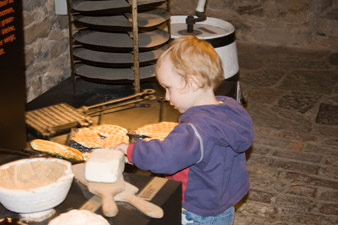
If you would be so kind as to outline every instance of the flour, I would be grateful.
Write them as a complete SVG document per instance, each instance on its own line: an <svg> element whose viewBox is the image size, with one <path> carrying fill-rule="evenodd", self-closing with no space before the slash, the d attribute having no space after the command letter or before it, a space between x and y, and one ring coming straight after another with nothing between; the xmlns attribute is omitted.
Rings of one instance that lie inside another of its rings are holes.
<svg viewBox="0 0 338 225"><path fill-rule="evenodd" d="M27 163L23 163L13 164L6 168L0 169L0 186L7 189L20 190L27 190L44 186L51 184L57 181L60 177L64 176L67 168L66 165L61 164L57 162L51 161L31 161Z"/></svg>

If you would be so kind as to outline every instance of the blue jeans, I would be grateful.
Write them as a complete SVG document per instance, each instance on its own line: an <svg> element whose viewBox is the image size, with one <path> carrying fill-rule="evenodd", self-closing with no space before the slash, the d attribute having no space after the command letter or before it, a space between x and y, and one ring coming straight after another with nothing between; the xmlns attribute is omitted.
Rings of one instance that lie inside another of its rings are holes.
<svg viewBox="0 0 338 225"><path fill-rule="evenodd" d="M222 213L216 216L207 216L209 217L201 216L197 215L188 211L182 210L182 225L231 225L233 224L234 214L234 207L230 207L230 208L226 210Z"/></svg>

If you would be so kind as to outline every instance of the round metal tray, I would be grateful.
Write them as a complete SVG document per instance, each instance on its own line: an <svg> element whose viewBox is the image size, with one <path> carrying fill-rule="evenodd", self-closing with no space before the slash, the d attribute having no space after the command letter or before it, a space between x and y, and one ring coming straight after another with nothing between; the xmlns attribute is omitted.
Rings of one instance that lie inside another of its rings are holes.
<svg viewBox="0 0 338 225"><path fill-rule="evenodd" d="M94 50L102 51L119 52L131 52L133 49L133 41L131 37L133 33L117 33L107 32L95 31L88 29L83 29L74 34L74 38L77 42L81 44L86 48ZM139 44L139 52L148 51L155 48L159 47L167 43L170 39L170 35L166 31L159 29L153 31L147 32L143 32L138 34Z"/></svg>
<svg viewBox="0 0 338 225"><path fill-rule="evenodd" d="M104 15L119 14L129 12L131 12L132 4L131 0L128 1L124 0L108 0L104 1L94 0L96 1L90 0L71 0L70 5L71 9L75 11L85 15ZM153 9L161 5L166 1L162 0L138 0L137 5L138 11L144 11Z"/></svg>
<svg viewBox="0 0 338 225"><path fill-rule="evenodd" d="M95 30L108 31L116 31L120 32L127 31L132 31L132 16L130 13L126 13L123 15L101 16L89 16L78 14L80 15L74 15L74 20L82 25ZM138 13L138 27L140 31L148 30L156 27L168 21L170 17L168 11L160 9L155 9L157 10L153 10L146 12Z"/></svg>
<svg viewBox="0 0 338 225"><path fill-rule="evenodd" d="M81 63L76 63L74 66L74 73L79 76L92 79L108 81L124 81L129 82L134 80L134 71L130 68L111 68L97 67L88 65ZM145 79L154 77L155 69L155 65L150 65L148 66L140 67L140 79Z"/></svg>
<svg viewBox="0 0 338 225"><path fill-rule="evenodd" d="M133 62L134 62L132 53L120 53L108 52L96 51L88 49L81 47L77 47L73 49L73 54L76 58L80 60L86 64L101 67L129 67L133 66ZM152 63L155 63L157 59L160 55L164 51L166 46L150 51L142 52L139 53L139 65L142 66L148 65Z"/></svg>

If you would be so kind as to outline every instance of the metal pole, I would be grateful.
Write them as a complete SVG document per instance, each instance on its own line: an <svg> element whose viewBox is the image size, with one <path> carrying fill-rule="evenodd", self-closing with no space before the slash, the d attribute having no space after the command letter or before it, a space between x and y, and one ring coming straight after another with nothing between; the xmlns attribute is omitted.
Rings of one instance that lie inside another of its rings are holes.
<svg viewBox="0 0 338 225"><path fill-rule="evenodd" d="M137 0L132 0L132 18L133 38L133 59L134 63L133 67L134 75L134 85L135 93L139 93L140 91L140 77L139 62L139 58L138 31L138 18L137 20L138 15L137 4Z"/></svg>
<svg viewBox="0 0 338 225"><path fill-rule="evenodd" d="M72 18L70 4L70 0L67 0L67 10L69 26L69 52L70 56L71 72L72 79L73 93L75 96L76 92L75 84L76 80L74 70L74 66L73 49L73 37L72 22Z"/></svg>

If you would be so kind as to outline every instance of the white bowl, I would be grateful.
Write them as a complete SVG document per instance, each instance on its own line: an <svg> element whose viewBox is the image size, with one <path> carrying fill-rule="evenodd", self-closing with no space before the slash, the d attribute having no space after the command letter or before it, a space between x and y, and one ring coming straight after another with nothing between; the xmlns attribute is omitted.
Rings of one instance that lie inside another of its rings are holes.
<svg viewBox="0 0 338 225"><path fill-rule="evenodd" d="M18 213L23 217L30 218L39 218L51 213L54 207L63 202L69 192L74 176L71 169L71 163L62 159L52 158L33 158L14 161L0 166L0 201L4 207L11 211Z"/></svg>

